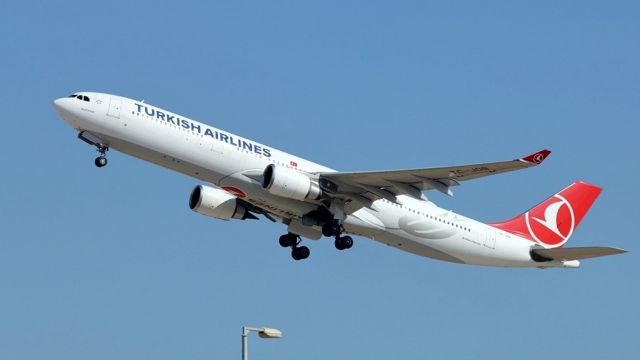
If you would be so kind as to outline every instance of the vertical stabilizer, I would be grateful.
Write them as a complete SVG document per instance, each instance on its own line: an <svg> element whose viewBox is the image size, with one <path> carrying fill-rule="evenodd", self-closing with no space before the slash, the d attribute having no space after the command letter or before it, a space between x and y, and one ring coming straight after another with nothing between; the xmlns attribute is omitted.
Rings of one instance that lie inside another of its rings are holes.
<svg viewBox="0 0 640 360"><path fill-rule="evenodd" d="M531 240L546 248L554 248L563 246L575 230L602 190L597 186L581 181L577 181L558 193L526 212L508 221L489 224L492 226Z"/></svg>

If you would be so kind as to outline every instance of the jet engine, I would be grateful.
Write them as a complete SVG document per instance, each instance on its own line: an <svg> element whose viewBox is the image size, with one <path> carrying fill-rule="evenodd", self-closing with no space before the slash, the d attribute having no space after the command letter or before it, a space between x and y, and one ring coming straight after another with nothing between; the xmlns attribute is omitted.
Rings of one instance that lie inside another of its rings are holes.
<svg viewBox="0 0 640 360"><path fill-rule="evenodd" d="M253 219L257 219L254 215L247 211L246 208L239 204L237 198L231 194L223 190L203 185L200 185L195 187L191 193L189 200L189 205L190 209L200 214L224 220L228 220L233 218L243 220L248 218Z"/></svg>
<svg viewBox="0 0 640 360"><path fill-rule="evenodd" d="M293 169L270 164L264 169L263 176L262 187L272 194L283 197L298 200L315 200L321 197L321 190L317 181L302 173Z"/></svg>

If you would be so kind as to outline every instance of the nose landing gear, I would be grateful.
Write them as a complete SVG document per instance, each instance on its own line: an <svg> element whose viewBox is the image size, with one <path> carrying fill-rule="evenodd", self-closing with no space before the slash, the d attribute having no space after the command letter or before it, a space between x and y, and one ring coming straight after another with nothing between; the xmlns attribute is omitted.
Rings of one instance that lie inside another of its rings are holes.
<svg viewBox="0 0 640 360"><path fill-rule="evenodd" d="M108 151L109 147L103 144L97 144L97 149L100 154L100 156L96 157L94 162L95 166L99 167L99 168L103 167L107 165L108 161L106 157L106 151Z"/></svg>
<svg viewBox="0 0 640 360"><path fill-rule="evenodd" d="M107 165L108 162L106 157L104 156L100 156L96 158L94 162L95 166L99 167L103 167Z"/></svg>
<svg viewBox="0 0 640 360"><path fill-rule="evenodd" d="M105 144L104 141L91 133L87 131L81 131L78 135L79 139L91 145L95 146L100 154L94 161L95 166L100 168L106 166L108 162L106 157L106 153L109 149L108 145Z"/></svg>

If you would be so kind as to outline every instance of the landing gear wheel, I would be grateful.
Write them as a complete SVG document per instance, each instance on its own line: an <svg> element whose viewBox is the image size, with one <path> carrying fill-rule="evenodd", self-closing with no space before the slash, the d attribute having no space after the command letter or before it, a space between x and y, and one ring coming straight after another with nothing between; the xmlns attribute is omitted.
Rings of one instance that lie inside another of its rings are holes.
<svg viewBox="0 0 640 360"><path fill-rule="evenodd" d="M298 236L294 234L290 233L280 236L279 241L280 246L285 247L294 247L297 245L298 241Z"/></svg>
<svg viewBox="0 0 640 360"><path fill-rule="evenodd" d="M99 167L100 168L106 166L108 162L106 157L104 155L100 155L102 156L97 157L94 162L95 166Z"/></svg>
<svg viewBox="0 0 640 360"><path fill-rule="evenodd" d="M333 236L337 236L341 233L341 229L340 224L333 222L332 223L328 223L324 225L323 224L322 231L323 235L329 237Z"/></svg>
<svg viewBox="0 0 640 360"><path fill-rule="evenodd" d="M299 246L301 247L296 247L292 248L292 252L291 255L294 260L299 261L297 260L302 260L308 258L310 254L310 251L308 247L304 246Z"/></svg>
<svg viewBox="0 0 640 360"><path fill-rule="evenodd" d="M300 236L296 234L292 233L288 233L283 235L279 237L279 244L283 247L291 247L291 255L293 259L297 261L305 259L309 257L310 251L308 247L304 246L298 246L301 242Z"/></svg>
<svg viewBox="0 0 640 360"><path fill-rule="evenodd" d="M353 245L353 239L349 236L344 236L342 237L336 237L334 244L337 250L343 250L351 248Z"/></svg>

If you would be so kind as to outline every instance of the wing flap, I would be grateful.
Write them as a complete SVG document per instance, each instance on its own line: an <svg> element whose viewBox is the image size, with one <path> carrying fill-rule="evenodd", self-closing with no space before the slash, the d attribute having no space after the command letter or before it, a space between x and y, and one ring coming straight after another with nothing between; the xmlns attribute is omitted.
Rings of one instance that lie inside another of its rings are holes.
<svg viewBox="0 0 640 360"><path fill-rule="evenodd" d="M622 249L610 247L574 247L572 248L564 248L542 249L532 249L531 252L542 257L552 260L558 260L560 261L575 260L605 256L626 253L627 251Z"/></svg>

